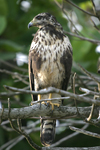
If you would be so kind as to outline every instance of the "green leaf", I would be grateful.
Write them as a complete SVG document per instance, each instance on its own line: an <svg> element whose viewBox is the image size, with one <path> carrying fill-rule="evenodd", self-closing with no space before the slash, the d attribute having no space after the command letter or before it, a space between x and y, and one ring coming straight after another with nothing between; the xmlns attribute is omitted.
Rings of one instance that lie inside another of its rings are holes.
<svg viewBox="0 0 100 150"><path fill-rule="evenodd" d="M4 16L0 16L0 35L3 33L6 27L7 23L6 17Z"/></svg>

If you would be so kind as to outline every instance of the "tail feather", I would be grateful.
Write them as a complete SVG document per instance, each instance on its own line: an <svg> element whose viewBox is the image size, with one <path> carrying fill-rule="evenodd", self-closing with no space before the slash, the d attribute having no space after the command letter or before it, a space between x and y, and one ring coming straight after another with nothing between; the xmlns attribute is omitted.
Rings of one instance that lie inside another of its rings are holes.
<svg viewBox="0 0 100 150"><path fill-rule="evenodd" d="M41 141L42 145L46 146L50 146L52 143L55 137L55 132L56 120L45 120L41 119L41 128L40 133Z"/></svg>

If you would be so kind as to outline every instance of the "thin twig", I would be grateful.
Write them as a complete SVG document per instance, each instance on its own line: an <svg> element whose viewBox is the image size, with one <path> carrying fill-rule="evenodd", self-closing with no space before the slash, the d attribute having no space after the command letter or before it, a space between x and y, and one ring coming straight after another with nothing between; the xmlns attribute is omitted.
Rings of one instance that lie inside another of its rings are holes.
<svg viewBox="0 0 100 150"><path fill-rule="evenodd" d="M69 17L67 14L67 11L63 8L62 10L62 6L55 0L54 1L56 4L62 11L67 17L68 21L71 22L71 23L75 29L75 30L77 34L81 34L82 35L78 30L71 19Z"/></svg>
<svg viewBox="0 0 100 150"><path fill-rule="evenodd" d="M100 97L100 93L99 92L95 92L85 88L80 87L79 90L88 94L95 95L99 97ZM81 95L80 94L80 96L81 96Z"/></svg>
<svg viewBox="0 0 100 150"><path fill-rule="evenodd" d="M12 68L16 69L20 71L27 72L27 69L17 67L17 66L11 64L11 63L4 61L0 59L0 62Z"/></svg>
<svg viewBox="0 0 100 150"><path fill-rule="evenodd" d="M31 147L37 150L41 150L41 147L34 143L27 133L23 132L21 129L19 119L18 120L19 129L18 129L14 126L12 121L10 117L11 108L10 107L10 99L8 99L8 110L9 108L8 114L8 118L11 126L15 131L24 136L25 136L26 140L27 140ZM8 148L6 149L8 150Z"/></svg>
<svg viewBox="0 0 100 150"><path fill-rule="evenodd" d="M74 98L80 101L83 101L89 103L93 103L97 105L100 105L100 101L99 100L95 100L87 97L83 97L79 95L75 94L62 90L52 87L49 87L49 88L38 91L33 91L20 89L12 87L5 85L3 86L8 90L15 91L28 94L32 94L36 95L40 94L41 95L51 93L57 93L64 96L68 96L72 98L73 99ZM97 93L97 95L100 95L100 93Z"/></svg>
<svg viewBox="0 0 100 150"><path fill-rule="evenodd" d="M19 95L21 93L19 92L12 92L8 93L6 92L2 92L1 94L0 92L0 97L6 97L4 96L8 97L15 96L15 95Z"/></svg>
<svg viewBox="0 0 100 150"><path fill-rule="evenodd" d="M75 132L63 138L50 146L50 147L54 147L59 145L63 142L70 139L71 138L72 138L80 133L77 132ZM82 129L86 129L89 125L90 124L87 124L83 126Z"/></svg>
<svg viewBox="0 0 100 150"><path fill-rule="evenodd" d="M14 129L8 127L4 125L2 126L1 127L8 132L14 131Z"/></svg>
<svg viewBox="0 0 100 150"><path fill-rule="evenodd" d="M86 70L79 64L78 65L82 70L85 74L86 74L92 79L96 82L100 84L100 79L95 78L91 73Z"/></svg>
<svg viewBox="0 0 100 150"><path fill-rule="evenodd" d="M31 101L31 105L34 104L40 103L44 101L45 102L49 101L62 100L67 100L71 98L69 97L59 97L61 98L56 98L46 99L42 99L38 101Z"/></svg>
<svg viewBox="0 0 100 150"><path fill-rule="evenodd" d="M7 146L8 148L11 143L16 143L17 139L19 139L19 137L18 137L16 138L15 138L9 141L1 146L0 149L1 150L5 149ZM8 150L10 150L9 148Z"/></svg>
<svg viewBox="0 0 100 150"><path fill-rule="evenodd" d="M93 1L95 0L91 0L91 1L93 5L94 10L93 8L95 15L96 13L96 17L100 20L100 10L98 10L98 5L95 4L97 3Z"/></svg>
<svg viewBox="0 0 100 150"><path fill-rule="evenodd" d="M82 9L70 0L66 0L66 2L70 3L72 5L83 12L91 16L95 16L96 18L96 15L86 11Z"/></svg>
<svg viewBox="0 0 100 150"><path fill-rule="evenodd" d="M82 39L80 40L84 40L95 44L100 44L100 40L90 39L89 38L78 35L67 31L64 31L64 33L69 35Z"/></svg>
<svg viewBox="0 0 100 150"><path fill-rule="evenodd" d="M26 84L29 85L29 81L28 83L25 79L24 81L24 78L28 78L28 76L20 74L16 72L13 72L3 69L4 70L0 69L0 72L5 73L11 75L15 78L16 78L20 79L18 80L21 81Z"/></svg>
<svg viewBox="0 0 100 150"><path fill-rule="evenodd" d="M17 77L19 76L23 78L27 78L28 80L28 77L29 76L20 74L17 72L12 72L8 70L4 69L0 69L0 72L3 73L4 73Z"/></svg>
<svg viewBox="0 0 100 150"><path fill-rule="evenodd" d="M100 134L95 133L81 129L71 126L69 126L70 129L77 132L90 136L97 138L100 138Z"/></svg>
<svg viewBox="0 0 100 150"><path fill-rule="evenodd" d="M19 142L25 138L23 135L21 135L17 137L12 140L11 140L0 147L0 150L2 150L7 147L7 149L5 150L9 150ZM27 130L25 130L27 134L31 134L29 133L37 131L34 127L38 124L39 124L40 121L39 120L37 121L32 124L32 128ZM38 128L37 128L38 130L40 129Z"/></svg>
<svg viewBox="0 0 100 150"><path fill-rule="evenodd" d="M96 30L98 30L98 31L100 34L100 30L92 19L91 17L91 20Z"/></svg>
<svg viewBox="0 0 100 150"><path fill-rule="evenodd" d="M0 72L5 73L11 75L15 78L17 78L24 83L28 85L30 85L28 84L30 83L25 80L24 79L24 78L28 78L28 76L20 74L16 72L13 72L3 69L4 70L0 69Z"/></svg>

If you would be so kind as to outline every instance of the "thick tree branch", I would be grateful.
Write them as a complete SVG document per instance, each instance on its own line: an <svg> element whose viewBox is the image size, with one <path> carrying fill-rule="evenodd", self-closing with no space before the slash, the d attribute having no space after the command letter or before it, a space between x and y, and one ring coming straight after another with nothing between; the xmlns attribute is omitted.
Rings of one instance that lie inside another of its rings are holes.
<svg viewBox="0 0 100 150"><path fill-rule="evenodd" d="M74 107L60 106L58 109L56 106L54 110L52 114L52 110L51 107L46 108L48 107L47 106L43 104L42 103L40 108L40 104L35 104L37 105L28 106L30 107L18 108L12 108L10 113L10 117L11 119L15 119L19 118L20 119L24 119L32 117L41 116L51 116L53 118L58 118L59 115L59 119L67 118L71 117L70 118L73 116L77 117L77 112L76 107ZM88 117L90 113L91 109L91 107L78 107L79 112L81 116ZM8 110L9 109L5 108L2 115L2 119L8 119ZM100 107L95 107L94 110L93 117L98 117L99 112L100 108ZM0 116L2 112L2 109L0 109Z"/></svg>
<svg viewBox="0 0 100 150"><path fill-rule="evenodd" d="M100 146L95 146L97 147L57 147L51 148L47 147L43 147L42 150L100 150Z"/></svg>

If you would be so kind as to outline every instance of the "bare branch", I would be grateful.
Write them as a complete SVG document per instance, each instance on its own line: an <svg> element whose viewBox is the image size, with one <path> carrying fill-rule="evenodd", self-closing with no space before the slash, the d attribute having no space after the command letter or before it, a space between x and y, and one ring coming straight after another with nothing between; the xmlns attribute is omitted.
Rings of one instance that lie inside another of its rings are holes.
<svg viewBox="0 0 100 150"><path fill-rule="evenodd" d="M9 150L19 142L25 138L23 135L21 135L17 137L12 140L11 140L0 147L0 150L2 150L7 147L8 149ZM39 120L35 122L34 122L31 129L28 129L24 131L28 134L29 134L34 131L35 131L34 127L40 122Z"/></svg>
<svg viewBox="0 0 100 150"><path fill-rule="evenodd" d="M42 150L100 150L100 146L95 146L97 147L57 147L51 148L47 147L43 147Z"/></svg>
<svg viewBox="0 0 100 150"><path fill-rule="evenodd" d="M22 78L28 78L28 76L20 74L16 72L13 72L3 69L4 70L0 69L0 72L5 73L11 75L15 78L17 78L24 83L28 85L29 85L29 82L28 82Z"/></svg>
<svg viewBox="0 0 100 150"><path fill-rule="evenodd" d="M66 16L68 20L73 26L75 28L76 34L81 34L82 35L78 29L76 27L71 19L67 14L68 14L66 10L63 8L62 10L62 5L61 5L55 0L54 1L56 4L62 11Z"/></svg>
<svg viewBox="0 0 100 150"><path fill-rule="evenodd" d="M12 87L5 85L4 87L8 90L14 91L15 93L15 91L28 94L32 94L36 95L40 94L41 95L51 93L57 93L64 96L68 96L73 99L75 98L76 100L83 101L89 103L93 103L97 105L100 105L100 101L99 100L95 100L87 97L83 97L79 95L75 94L62 90L52 87L49 87L49 88L38 91L33 91L20 89ZM96 94L100 96L100 93Z"/></svg>
<svg viewBox="0 0 100 150"><path fill-rule="evenodd" d="M76 118L77 114L77 111L75 107L60 106L59 108L57 107L56 106L54 110L52 114L52 112L51 105L47 110L47 106L43 104L42 103L40 108L40 104L38 104L34 105L36 104L33 105L28 107L18 108L12 108L10 113L10 117L11 119L15 119L19 118L20 119L24 119L32 117L40 116L50 116L48 117L49 119L52 118L53 120L53 116L55 118L63 119L69 117L71 118L71 116L75 116ZM90 115L91 107L78 107L78 109L80 113L80 115L84 116L85 118L88 117L89 113ZM9 109L5 108L3 113L2 115L2 119L8 119L8 110ZM100 107L95 107L94 110L93 117L97 117L96 118L98 117ZM2 113L2 109L0 109L0 114ZM47 119L46 117L44 118Z"/></svg>
<svg viewBox="0 0 100 150"><path fill-rule="evenodd" d="M89 72L85 69L79 64L78 65L86 75L87 75L97 83L100 84L100 80L96 78Z"/></svg>
<svg viewBox="0 0 100 150"><path fill-rule="evenodd" d="M84 40L95 44L100 44L100 40L90 39L89 38L78 35L67 31L64 31L64 33L69 35L82 39L80 40Z"/></svg>
<svg viewBox="0 0 100 150"><path fill-rule="evenodd" d="M96 95L100 96L99 92L95 92L85 88L80 87L79 90L88 94L95 95Z"/></svg>
<svg viewBox="0 0 100 150"><path fill-rule="evenodd" d="M27 69L17 67L17 66L11 64L11 63L4 61L0 59L0 62L10 67L18 70L23 72L27 72Z"/></svg>
<svg viewBox="0 0 100 150"><path fill-rule="evenodd" d="M65 34L68 34L76 37L82 39L80 40L84 40L95 44L100 44L100 40L90 39L86 37L78 35L78 34L75 34L65 31L64 30ZM66 16L67 12L64 8L62 10L62 6L55 0L54 1L57 5L63 12ZM73 22L68 16L67 14L68 21L69 20L74 27L77 32L78 33L82 34L77 30L77 29L73 23ZM86 11L85 11L88 15L95 16L95 15L90 13ZM72 1L66 0L68 2L72 4L75 4L71 2ZM77 5L76 4L76 6L77 6ZM78 8L79 8L79 7L78 6ZM80 9L81 9L81 8L80 7ZM84 10L83 9L83 11L84 11Z"/></svg>
<svg viewBox="0 0 100 150"><path fill-rule="evenodd" d="M100 21L100 6L97 4L96 4L95 0L91 0L91 1L93 5L94 10L93 8L95 15L96 13L96 18L97 16Z"/></svg>
<svg viewBox="0 0 100 150"><path fill-rule="evenodd" d="M82 9L70 0L66 0L66 2L70 3L72 5L83 12L91 16L95 16L96 18L96 15L86 11Z"/></svg>
<svg viewBox="0 0 100 150"><path fill-rule="evenodd" d="M100 32L100 30L95 23L92 18L91 16L91 20L96 30L98 30L99 34Z"/></svg>
<svg viewBox="0 0 100 150"><path fill-rule="evenodd" d="M61 143L79 134L78 132L75 132L63 138L50 146L50 148L53 147L60 145ZM83 126L83 129L85 129L90 125L87 124Z"/></svg>
<svg viewBox="0 0 100 150"><path fill-rule="evenodd" d="M29 78L27 77L29 76L20 74L17 72L12 72L4 69L0 69L0 72L4 73L17 77L19 76L23 78Z"/></svg>
<svg viewBox="0 0 100 150"><path fill-rule="evenodd" d="M12 92L8 93L6 92L2 92L1 94L0 92L0 97L6 97L4 96L8 97L18 95L21 93L19 92Z"/></svg>
<svg viewBox="0 0 100 150"><path fill-rule="evenodd" d="M77 132L90 136L97 138L100 138L100 134L95 133L81 129L74 127L70 126L70 129Z"/></svg>

